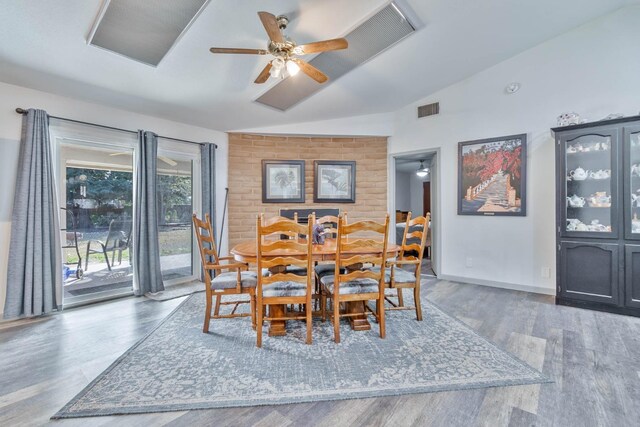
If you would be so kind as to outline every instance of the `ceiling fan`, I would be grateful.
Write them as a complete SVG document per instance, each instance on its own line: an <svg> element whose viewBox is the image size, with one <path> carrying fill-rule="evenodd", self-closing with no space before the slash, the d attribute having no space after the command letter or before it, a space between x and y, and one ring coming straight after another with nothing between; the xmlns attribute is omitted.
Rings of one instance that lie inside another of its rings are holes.
<svg viewBox="0 0 640 427"><path fill-rule="evenodd" d="M348 47L348 41L344 38L340 38L315 42L299 45L283 33L290 20L285 16L275 16L270 13L262 11L257 13L270 39L266 49L222 48L210 47L211 53L238 54L247 54L264 55L269 54L276 57L270 61L256 78L255 83L261 84L266 82L269 76L282 79L291 75L297 74L300 70L319 83L324 83L329 79L324 73L298 57L304 55L321 52L344 49Z"/></svg>
<svg viewBox="0 0 640 427"><path fill-rule="evenodd" d="M165 156L158 156L158 159L171 166L177 166L178 164L177 162L170 158ZM118 152L109 154L111 156L128 155L132 155L132 153L130 152Z"/></svg>

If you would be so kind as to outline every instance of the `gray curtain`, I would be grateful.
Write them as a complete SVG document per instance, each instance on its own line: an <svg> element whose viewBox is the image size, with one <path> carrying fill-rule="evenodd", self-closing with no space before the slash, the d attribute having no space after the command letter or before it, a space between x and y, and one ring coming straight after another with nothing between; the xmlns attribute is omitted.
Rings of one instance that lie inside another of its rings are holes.
<svg viewBox="0 0 640 427"><path fill-rule="evenodd" d="M54 172L49 131L49 121L47 113L42 110L29 109L27 114L23 119L23 125L12 219L7 281L7 289L4 313L4 318L14 318L20 316L35 316L49 313L57 308L61 304L59 292L62 282L62 261L58 210L54 179Z"/></svg>
<svg viewBox="0 0 640 427"><path fill-rule="evenodd" d="M211 218L214 235L214 241L217 241L215 236L217 231L216 225L215 196L215 153L216 145L207 143L202 145L201 146L201 153L202 197L202 217L204 218L205 214L209 214ZM203 273L202 271L199 279L204 280Z"/></svg>
<svg viewBox="0 0 640 427"><path fill-rule="evenodd" d="M158 235L157 200L157 152L158 146L157 135L151 132L139 131L138 136L139 153L137 166L135 205L135 230L133 246L134 250L134 274L135 294L139 296L149 292L153 293L163 291L164 287L161 271Z"/></svg>
<svg viewBox="0 0 640 427"><path fill-rule="evenodd" d="M217 232L215 220L216 216L215 203L215 155L216 145L207 143L201 146L201 161L202 183L202 216L208 213L211 217L214 234L218 233Z"/></svg>

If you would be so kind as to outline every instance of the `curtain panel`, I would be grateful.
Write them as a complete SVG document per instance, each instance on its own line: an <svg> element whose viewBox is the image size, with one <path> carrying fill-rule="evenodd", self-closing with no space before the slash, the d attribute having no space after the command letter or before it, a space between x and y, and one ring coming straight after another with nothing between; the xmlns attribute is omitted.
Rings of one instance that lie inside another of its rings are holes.
<svg viewBox="0 0 640 427"><path fill-rule="evenodd" d="M134 293L139 296L148 293L156 293L164 290L160 261L160 255L158 235L157 190L157 162L158 138L156 134L146 131L139 131L138 136L139 154L137 164L136 179L136 189L134 211L135 230L133 246L134 252L133 262L134 284Z"/></svg>
<svg viewBox="0 0 640 427"><path fill-rule="evenodd" d="M215 170L216 144L207 143L202 145L201 146L201 163L202 185L202 217L204 218L205 214L209 214L211 218L214 234L217 234L215 202Z"/></svg>
<svg viewBox="0 0 640 427"><path fill-rule="evenodd" d="M62 268L61 238L52 153L49 129L49 118L46 112L42 110L29 109L27 114L23 117L23 124L14 202L13 206L7 280L7 290L4 311L4 318L13 318L21 316L36 316L52 312L61 306Z"/></svg>
<svg viewBox="0 0 640 427"><path fill-rule="evenodd" d="M217 231L216 222L215 199L215 156L216 144L206 143L201 146L201 166L202 210L202 218L204 219L206 214L209 214L211 218L214 242L217 242L216 237ZM200 275L200 280L204 282L204 271L202 271ZM210 272L215 276L215 271Z"/></svg>

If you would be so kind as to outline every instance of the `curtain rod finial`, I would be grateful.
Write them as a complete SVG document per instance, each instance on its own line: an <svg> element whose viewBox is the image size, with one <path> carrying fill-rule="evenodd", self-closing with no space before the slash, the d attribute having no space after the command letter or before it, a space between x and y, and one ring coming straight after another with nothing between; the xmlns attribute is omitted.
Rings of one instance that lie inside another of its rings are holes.
<svg viewBox="0 0 640 427"><path fill-rule="evenodd" d="M28 111L22 108L19 107L15 109L16 113L21 114L27 114Z"/></svg>

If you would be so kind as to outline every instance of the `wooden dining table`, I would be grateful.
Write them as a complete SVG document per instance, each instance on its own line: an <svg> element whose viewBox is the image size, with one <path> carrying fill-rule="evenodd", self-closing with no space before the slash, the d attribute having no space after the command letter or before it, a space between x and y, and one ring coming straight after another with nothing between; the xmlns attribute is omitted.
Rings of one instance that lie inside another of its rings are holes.
<svg viewBox="0 0 640 427"><path fill-rule="evenodd" d="M370 330L371 326L368 321L364 304L362 301L346 302L344 309L347 313L358 315L348 317L353 330ZM257 241L253 239L243 241L232 248L231 253L236 261L251 264L257 264ZM312 251L312 259L314 263L325 261L335 261L336 255L336 247L337 243L336 239L327 238L323 244L314 244ZM269 336L282 336L286 334L286 320L275 320L270 322L269 330L268 332ZM272 258L284 256L289 257L304 257L307 253L287 249L283 249L278 251L271 251L268 256ZM269 308L270 317L284 317L286 307L283 305L270 305ZM387 259L392 258L397 256L400 250L400 246L393 244L387 244ZM356 251L350 251L344 255L374 255L380 252L371 252L371 250L363 249ZM300 239L300 241L306 243L305 239Z"/></svg>

